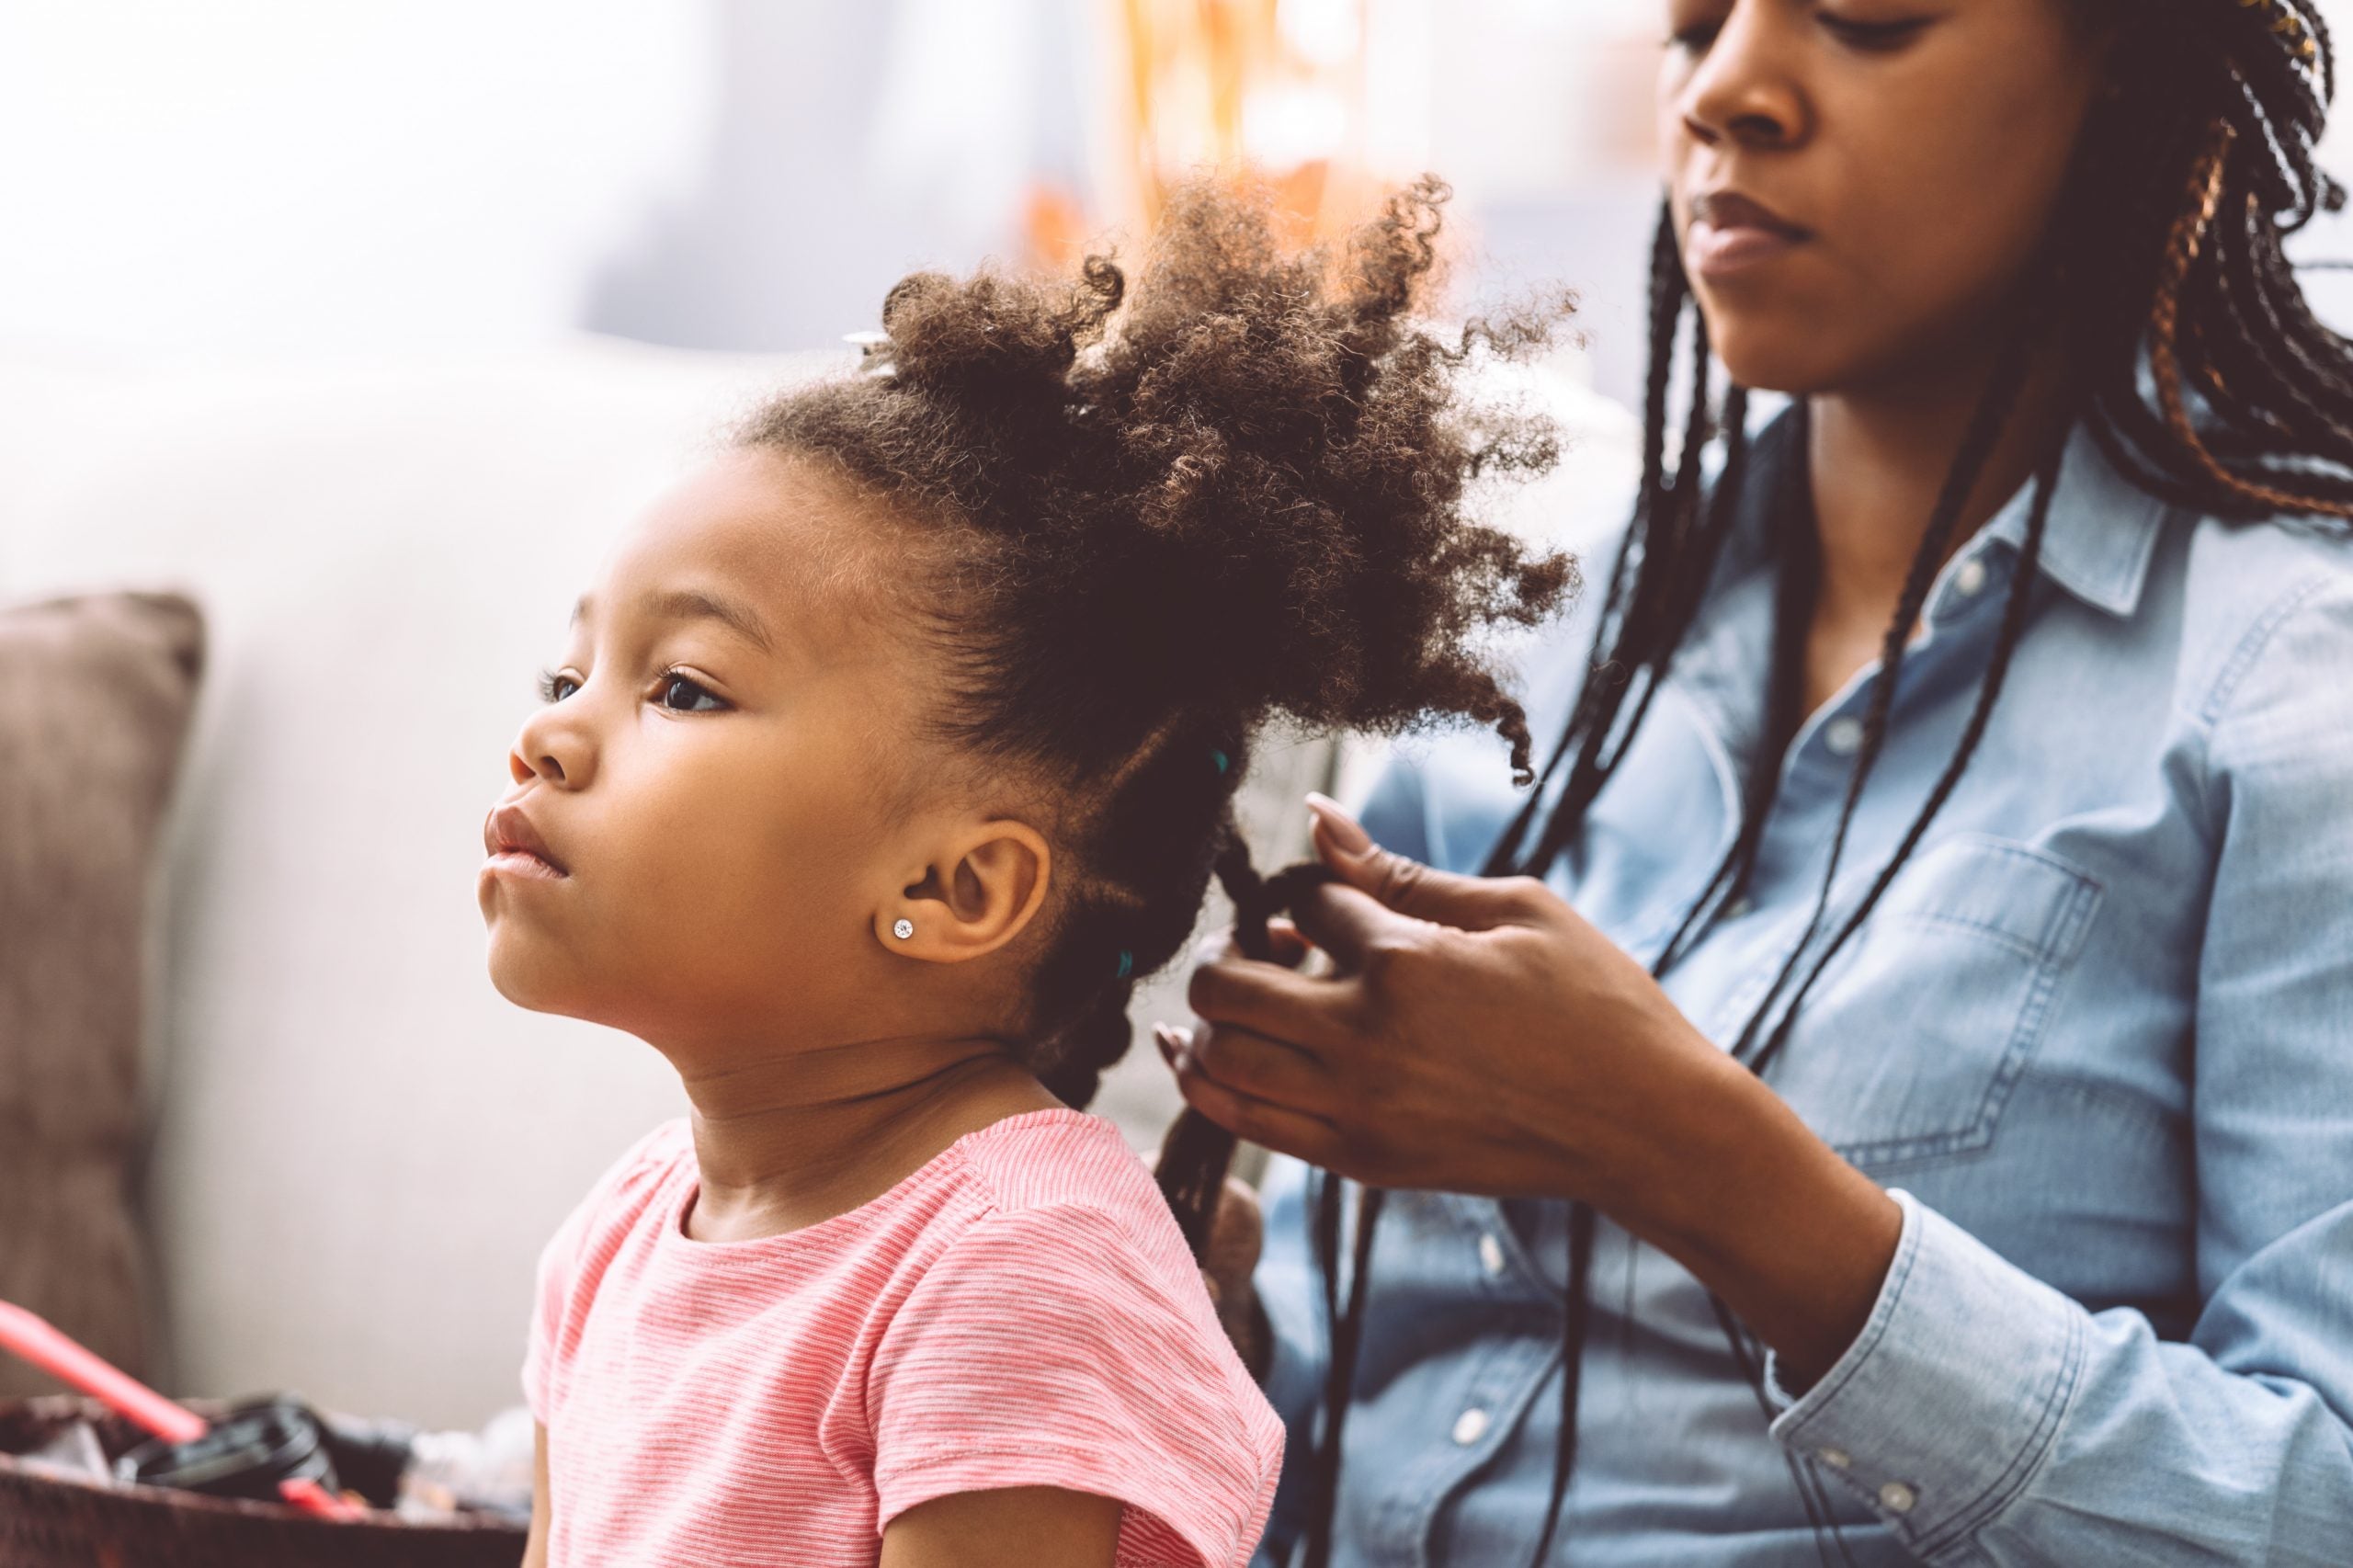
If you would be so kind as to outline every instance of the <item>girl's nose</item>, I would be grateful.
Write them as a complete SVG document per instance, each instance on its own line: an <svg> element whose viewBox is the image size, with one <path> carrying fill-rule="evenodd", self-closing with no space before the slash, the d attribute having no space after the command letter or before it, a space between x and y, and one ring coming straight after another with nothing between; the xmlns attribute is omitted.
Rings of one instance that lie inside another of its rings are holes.
<svg viewBox="0 0 2353 1568"><path fill-rule="evenodd" d="M596 747L584 724L574 716L564 712L563 704L553 704L540 709L526 721L508 756L510 778L518 785L535 778L560 789L576 790L586 787L593 775Z"/></svg>
<svg viewBox="0 0 2353 1568"><path fill-rule="evenodd" d="M551 755L545 755L533 761L528 761L520 752L509 752L510 775L514 782L520 784L535 777L542 778L553 784L563 784L567 780L560 760Z"/></svg>

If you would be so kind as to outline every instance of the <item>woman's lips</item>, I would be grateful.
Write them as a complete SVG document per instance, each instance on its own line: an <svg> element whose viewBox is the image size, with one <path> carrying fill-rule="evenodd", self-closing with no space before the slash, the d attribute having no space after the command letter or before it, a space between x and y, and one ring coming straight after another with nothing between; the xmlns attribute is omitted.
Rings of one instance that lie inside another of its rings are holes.
<svg viewBox="0 0 2353 1568"><path fill-rule="evenodd" d="M1706 192L1694 199L1691 221L1686 231L1684 248L1685 267L1691 276L1717 281L1764 266L1792 252L1813 238L1810 232L1783 219L1754 199L1728 191Z"/></svg>

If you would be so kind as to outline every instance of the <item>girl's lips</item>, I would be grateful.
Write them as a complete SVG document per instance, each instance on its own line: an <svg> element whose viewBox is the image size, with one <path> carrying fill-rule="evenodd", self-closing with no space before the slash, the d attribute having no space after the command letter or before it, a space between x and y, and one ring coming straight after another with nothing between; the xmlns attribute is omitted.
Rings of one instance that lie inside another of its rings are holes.
<svg viewBox="0 0 2353 1568"><path fill-rule="evenodd" d="M494 806L486 816L484 824L485 870L563 880L569 872L519 804L510 801Z"/></svg>
<svg viewBox="0 0 2353 1568"><path fill-rule="evenodd" d="M524 849L510 847L498 850L486 858L483 867L484 873L517 877L527 880L568 881L568 875L538 856Z"/></svg>

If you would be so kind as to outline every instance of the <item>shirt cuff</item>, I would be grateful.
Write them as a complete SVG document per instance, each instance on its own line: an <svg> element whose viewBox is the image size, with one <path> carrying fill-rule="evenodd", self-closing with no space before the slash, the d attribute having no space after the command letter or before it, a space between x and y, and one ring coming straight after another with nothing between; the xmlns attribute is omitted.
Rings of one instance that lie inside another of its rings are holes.
<svg viewBox="0 0 2353 1568"><path fill-rule="evenodd" d="M1972 1537L2018 1496L2052 1444L2086 1364L2089 1316L2081 1306L2005 1260L1958 1226L1901 1190L1893 1191L1904 1214L1896 1255L1869 1319L1854 1345L1803 1396L1793 1399L1779 1385L1777 1360L1768 1358L1768 1391L1786 1408L1770 1427L1777 1441L1861 1494L1909 1551L1925 1559Z"/></svg>

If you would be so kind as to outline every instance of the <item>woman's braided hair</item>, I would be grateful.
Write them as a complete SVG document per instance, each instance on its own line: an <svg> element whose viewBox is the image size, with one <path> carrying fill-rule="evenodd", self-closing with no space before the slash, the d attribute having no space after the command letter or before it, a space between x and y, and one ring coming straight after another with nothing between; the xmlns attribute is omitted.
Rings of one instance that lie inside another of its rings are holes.
<svg viewBox="0 0 2353 1568"><path fill-rule="evenodd" d="M1448 190L1429 177L1399 193L1336 253L1286 253L1273 239L1263 199L1204 182L1175 194L1136 282L1102 256L1067 281L916 274L890 290L868 371L785 394L754 415L742 439L829 465L907 529L908 589L948 673L926 739L965 765L1039 779L1057 803L1055 870L1020 1046L1055 1095L1082 1108L1129 1045L1131 992L1187 943L1214 874L1234 902L1243 948L1264 954L1267 920L1323 873L1305 864L1260 879L1233 815L1255 739L1268 722L1392 733L1438 716L1465 715L1499 732L1522 782L1532 776L1528 722L1479 646L1485 632L1542 621L1575 585L1572 563L1472 520L1476 480L1544 470L1558 455L1554 430L1541 417L1467 403L1463 378L1481 356L1517 357L1543 346L1570 306L1566 297L1440 337L1415 324ZM1162 1180L1198 1253L1204 1244L1233 1142L1192 1117L1164 1151Z"/></svg>
<svg viewBox="0 0 2353 1568"><path fill-rule="evenodd" d="M2312 313L2283 245L2320 211L2341 210L2346 194L2314 162L2334 86L2329 35L2314 0L2054 0L2109 40L2107 93L2088 116L2051 224L2021 289L2014 326L1965 432L1881 644L1879 676L1808 929L1734 1043L1735 1054L1760 1073L1787 1044L1802 1002L1929 831L1984 733L2027 620L2062 451L2056 439L2038 464L2019 558L1969 723L1903 839L1854 906L1832 920L1831 890L1859 798L1884 748L1897 673L1966 505L2022 393L2034 351L2055 346L2069 371L2065 426L2081 425L2120 471L2154 497L2218 518L2336 528L2353 516L2353 347ZM1671 220L1662 210L1653 252L1643 472L1631 524L1603 595L1590 676L1530 795L1483 865L1486 875L1540 874L1568 847L1632 741L1697 615L1749 472L1746 391L1733 384L1716 404L1705 325L1692 303ZM1735 842L1654 963L1664 973L1740 895L1753 870L1786 749L1802 722L1802 652L1818 573L1802 403L1791 413L1769 540L1777 578L1773 669L1767 673L1767 732L1751 765ZM1381 1195L1369 1190L1358 1205L1353 1275L1337 1321L1306 1562L1326 1562L1348 1384ZM1549 1553L1572 1469L1594 1215L1573 1206L1559 1450L1536 1562ZM1688 313L1690 395L1677 466L1665 463L1670 382ZM1313 1230L1327 1280L1339 1270L1340 1183L1324 1181ZM1718 1302L1729 1349L1770 1421L1760 1346ZM1791 1474L1817 1536L1844 1549L1816 1482L1792 1460ZM1722 460L1713 486L1702 483L1701 447L1721 438Z"/></svg>

